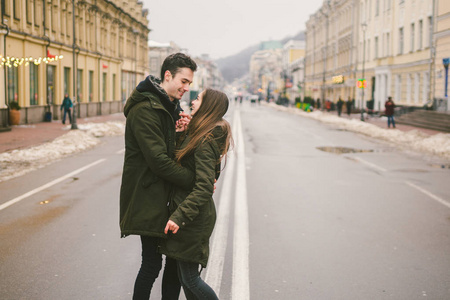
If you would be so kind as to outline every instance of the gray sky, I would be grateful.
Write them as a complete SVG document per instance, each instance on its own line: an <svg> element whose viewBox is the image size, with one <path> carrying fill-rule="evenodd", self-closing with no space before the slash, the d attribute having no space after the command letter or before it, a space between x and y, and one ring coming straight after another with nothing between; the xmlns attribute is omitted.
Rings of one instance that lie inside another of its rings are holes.
<svg viewBox="0 0 450 300"><path fill-rule="evenodd" d="M163 43L172 41L183 48L187 48L190 54L195 56L205 53L215 59L235 54L249 46L271 39L278 40L287 36L291 36L305 29L305 23L311 14L315 13L323 2L319 0L196 0L191 1L183 0L143 0L143 6L149 10L149 27L151 31L148 39Z"/></svg>

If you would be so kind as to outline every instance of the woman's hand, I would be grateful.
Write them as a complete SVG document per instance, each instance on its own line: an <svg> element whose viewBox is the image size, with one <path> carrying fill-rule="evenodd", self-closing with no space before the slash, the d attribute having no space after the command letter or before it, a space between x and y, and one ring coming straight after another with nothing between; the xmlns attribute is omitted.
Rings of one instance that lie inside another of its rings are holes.
<svg viewBox="0 0 450 300"><path fill-rule="evenodd" d="M170 232L171 230L173 234L176 234L179 228L179 226L174 222L170 220L169 220L166 225L164 232L166 235L170 229Z"/></svg>

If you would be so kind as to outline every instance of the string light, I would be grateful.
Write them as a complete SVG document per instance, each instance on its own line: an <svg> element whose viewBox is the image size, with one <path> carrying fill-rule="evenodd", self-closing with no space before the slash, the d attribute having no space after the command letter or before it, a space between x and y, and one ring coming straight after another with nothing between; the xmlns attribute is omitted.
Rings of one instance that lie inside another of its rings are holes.
<svg viewBox="0 0 450 300"><path fill-rule="evenodd" d="M28 66L31 62L35 65L39 65L42 63L46 63L46 64L63 59L65 57L62 55L56 55L53 57L44 57L34 58L30 56L31 57L24 57L20 58L16 57L12 57L6 56L8 57L2 57L4 56L0 55L0 68L4 66L9 68L14 67L18 67L24 64L26 66Z"/></svg>

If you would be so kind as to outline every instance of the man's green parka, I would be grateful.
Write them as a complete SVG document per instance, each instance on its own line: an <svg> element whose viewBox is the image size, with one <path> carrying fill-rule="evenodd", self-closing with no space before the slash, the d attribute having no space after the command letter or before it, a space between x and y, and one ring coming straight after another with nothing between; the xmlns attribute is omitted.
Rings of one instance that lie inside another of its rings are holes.
<svg viewBox="0 0 450 300"><path fill-rule="evenodd" d="M166 93L160 86L156 78L149 76L145 81L141 82L128 99L124 109L124 113L126 117L125 140L125 154L120 195L120 222L121 236L134 235L140 235L158 237L166 237L164 229L169 217L168 207L169 193L173 184L185 189L192 188L194 180L194 173L182 167L173 161L175 146L175 124L174 119L177 115L176 109L177 103L172 103Z"/></svg>

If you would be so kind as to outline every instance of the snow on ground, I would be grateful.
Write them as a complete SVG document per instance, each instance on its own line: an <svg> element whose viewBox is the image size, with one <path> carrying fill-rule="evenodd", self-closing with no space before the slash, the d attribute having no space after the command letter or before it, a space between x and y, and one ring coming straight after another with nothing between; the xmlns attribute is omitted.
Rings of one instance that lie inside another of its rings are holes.
<svg viewBox="0 0 450 300"><path fill-rule="evenodd" d="M31 171L45 166L68 155L82 151L91 148L100 143L100 137L107 136L114 136L124 134L125 122L107 122L105 123L95 123L77 124L79 130L72 130L50 142L29 148L10 151L11 152L0 153L0 182L23 175ZM70 124L67 128L69 130Z"/></svg>
<svg viewBox="0 0 450 300"><path fill-rule="evenodd" d="M297 108L280 106L273 103L264 104L280 111L284 111L304 117L310 118L329 124L336 125L338 128L359 133L382 140L387 141L403 148L423 153L436 155L442 158L450 160L450 134L442 133L431 135L426 134L418 130L413 130L405 132L395 129L385 129L366 122L362 122L358 119L351 119L343 118L318 111L308 113Z"/></svg>

